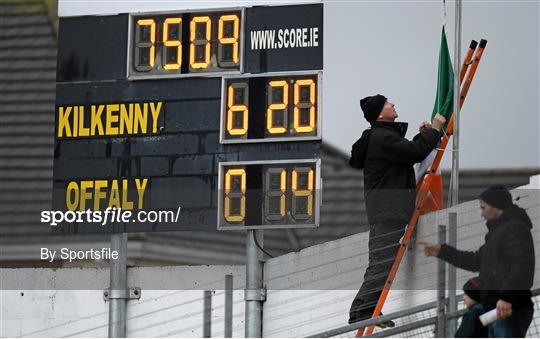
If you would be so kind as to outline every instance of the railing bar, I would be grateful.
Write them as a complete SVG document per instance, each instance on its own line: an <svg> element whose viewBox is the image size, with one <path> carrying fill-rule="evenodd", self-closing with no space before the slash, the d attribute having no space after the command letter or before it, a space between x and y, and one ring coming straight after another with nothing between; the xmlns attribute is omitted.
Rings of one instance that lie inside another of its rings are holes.
<svg viewBox="0 0 540 339"><path fill-rule="evenodd" d="M437 316L433 317L412 323L397 327L370 335L364 337L387 337L392 335L401 333L413 330L430 325L436 324Z"/></svg>
<svg viewBox="0 0 540 339"><path fill-rule="evenodd" d="M417 313L431 309L436 306L436 301L428 303L413 307L409 309L402 310L397 312L374 318L367 319L331 330L323 332L307 337L309 338L325 338L356 330L360 327L365 327L371 325L398 318L412 314Z"/></svg>

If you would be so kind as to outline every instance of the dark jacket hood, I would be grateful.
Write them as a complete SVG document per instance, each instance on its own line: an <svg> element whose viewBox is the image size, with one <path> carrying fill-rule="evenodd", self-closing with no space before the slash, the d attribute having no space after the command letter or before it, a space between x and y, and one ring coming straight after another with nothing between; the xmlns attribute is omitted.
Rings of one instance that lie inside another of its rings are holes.
<svg viewBox="0 0 540 339"><path fill-rule="evenodd" d="M359 169L363 169L365 165L365 161L368 147L369 140L371 132L371 129L366 129L362 134L362 136L353 144L351 152L351 158L349 162L350 166Z"/></svg>
<svg viewBox="0 0 540 339"><path fill-rule="evenodd" d="M510 207L503 211L503 212L499 218L495 220L491 220L486 223L488 230L498 225L502 225L511 220L517 221L521 223L529 229L532 229L532 223L529 217L524 209L514 204Z"/></svg>

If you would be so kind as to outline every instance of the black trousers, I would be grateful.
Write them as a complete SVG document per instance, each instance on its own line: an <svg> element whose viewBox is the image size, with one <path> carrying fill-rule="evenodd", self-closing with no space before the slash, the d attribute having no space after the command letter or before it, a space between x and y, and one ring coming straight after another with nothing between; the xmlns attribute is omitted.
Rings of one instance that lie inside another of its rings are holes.
<svg viewBox="0 0 540 339"><path fill-rule="evenodd" d="M369 263L364 275L363 283L352 304L350 310L349 324L364 319L370 318L374 310L387 278L399 249L399 241L404 234L405 226L404 221L392 220L387 221L370 225L369 242Z"/></svg>

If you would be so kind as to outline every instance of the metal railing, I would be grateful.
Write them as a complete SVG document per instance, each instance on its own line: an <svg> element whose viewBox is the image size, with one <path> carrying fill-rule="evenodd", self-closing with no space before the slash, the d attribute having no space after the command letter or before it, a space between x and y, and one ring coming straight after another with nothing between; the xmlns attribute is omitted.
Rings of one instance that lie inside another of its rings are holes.
<svg viewBox="0 0 540 339"><path fill-rule="evenodd" d="M333 337L357 330L359 328L405 317L413 315L421 312L433 310L437 308L438 301L431 302L416 306L410 308L374 318L364 320L351 324L315 334L307 337L310 338L324 338ZM441 314L400 326L377 332L367 337L387 337L414 330L432 325L436 326L441 316L446 320L458 319L468 310L462 309L453 312ZM540 295L540 288L532 291L533 298ZM457 303L463 300L463 294L456 296ZM449 298L445 298L445 303L448 304Z"/></svg>

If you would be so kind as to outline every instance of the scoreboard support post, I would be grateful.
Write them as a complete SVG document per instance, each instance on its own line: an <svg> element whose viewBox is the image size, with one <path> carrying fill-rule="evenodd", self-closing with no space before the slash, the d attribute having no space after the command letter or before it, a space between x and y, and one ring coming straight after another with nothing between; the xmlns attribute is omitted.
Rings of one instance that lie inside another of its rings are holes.
<svg viewBox="0 0 540 339"><path fill-rule="evenodd" d="M110 287L108 292L109 304L109 311L108 334L109 338L121 338L126 336L126 301L130 296L126 296L128 288L127 287L127 269L126 265L127 261L127 233L113 233L111 236L111 251L118 251L118 260L110 260Z"/></svg>
<svg viewBox="0 0 540 339"><path fill-rule="evenodd" d="M263 269L262 254L257 247L255 240L257 236L257 242L261 243L263 238L263 230L248 230L246 233L246 278L245 301L245 338L258 338L262 337L262 315L263 303L266 297L266 292L263 286Z"/></svg>

